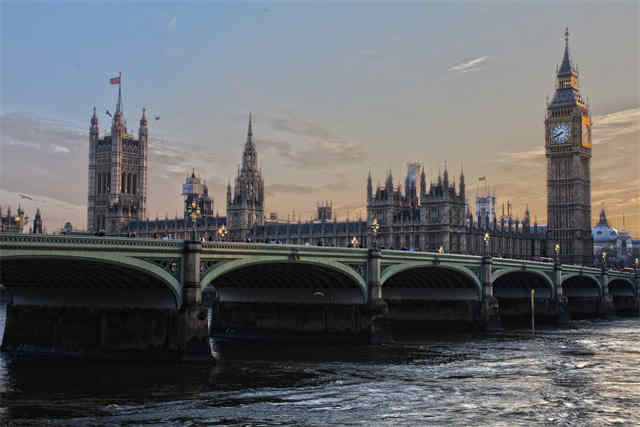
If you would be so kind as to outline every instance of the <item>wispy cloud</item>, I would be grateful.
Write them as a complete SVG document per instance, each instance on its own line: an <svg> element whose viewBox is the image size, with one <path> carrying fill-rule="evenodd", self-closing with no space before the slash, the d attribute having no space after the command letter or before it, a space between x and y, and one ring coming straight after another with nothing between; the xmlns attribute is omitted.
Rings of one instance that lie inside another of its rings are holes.
<svg viewBox="0 0 640 427"><path fill-rule="evenodd" d="M266 195L270 196L274 196L277 194L287 193L288 194L311 194L314 190L313 186L309 186L294 184L272 184L265 187L265 191Z"/></svg>
<svg viewBox="0 0 640 427"><path fill-rule="evenodd" d="M341 136L311 121L294 118L271 117L267 120L274 130L290 134L295 136L295 145L289 142L280 140L256 139L259 149L272 149L286 162L287 166L299 168L332 168L361 163L367 157L362 145Z"/></svg>
<svg viewBox="0 0 640 427"><path fill-rule="evenodd" d="M640 108L632 108L608 114L593 117L592 139L594 145L609 142L618 137L634 133L640 131Z"/></svg>
<svg viewBox="0 0 640 427"><path fill-rule="evenodd" d="M168 29L171 30L175 29L177 24L177 18L178 17L174 16L172 17L171 17L167 25Z"/></svg>
<svg viewBox="0 0 640 427"><path fill-rule="evenodd" d="M52 146L54 153L70 153L70 152L69 148L56 144L52 144Z"/></svg>
<svg viewBox="0 0 640 427"><path fill-rule="evenodd" d="M477 71L480 69L478 66L485 62L489 57L487 56L483 56L450 67L448 70L450 72L456 72L463 73Z"/></svg>

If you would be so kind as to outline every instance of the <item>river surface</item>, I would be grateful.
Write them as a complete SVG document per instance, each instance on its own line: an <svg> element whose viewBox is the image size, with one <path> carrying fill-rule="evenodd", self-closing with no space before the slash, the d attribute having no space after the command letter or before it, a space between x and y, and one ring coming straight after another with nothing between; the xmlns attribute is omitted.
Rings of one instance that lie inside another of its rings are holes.
<svg viewBox="0 0 640 427"><path fill-rule="evenodd" d="M640 319L572 322L568 327L540 330L534 335L524 330L512 330L490 335L454 335L405 340L400 343L384 346L279 346L237 345L219 348L224 359L219 365L132 363L102 363L41 359L0 353L0 425L228 425L251 426L294 425L393 425L406 426L429 425L640 425ZM0 333L3 314L0 308Z"/></svg>

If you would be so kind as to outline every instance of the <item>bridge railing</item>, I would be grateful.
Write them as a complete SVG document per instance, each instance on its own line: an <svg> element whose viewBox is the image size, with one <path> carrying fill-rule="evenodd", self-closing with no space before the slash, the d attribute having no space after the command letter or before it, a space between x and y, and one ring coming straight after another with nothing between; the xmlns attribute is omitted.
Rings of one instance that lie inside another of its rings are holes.
<svg viewBox="0 0 640 427"><path fill-rule="evenodd" d="M224 252L228 251L236 253L252 254L291 255L326 257L367 258L368 249L362 248L329 247L321 246L295 245L290 244L284 245L279 244L257 243L229 242L221 242L202 242L202 249L203 254L214 252Z"/></svg>
<svg viewBox="0 0 640 427"><path fill-rule="evenodd" d="M27 247L31 246L46 247L76 246L87 247L107 247L167 249L168 248L181 250L184 246L184 241L176 240L173 241L165 240L134 238L118 237L49 235L39 234L0 233L0 247L10 247L14 246Z"/></svg>

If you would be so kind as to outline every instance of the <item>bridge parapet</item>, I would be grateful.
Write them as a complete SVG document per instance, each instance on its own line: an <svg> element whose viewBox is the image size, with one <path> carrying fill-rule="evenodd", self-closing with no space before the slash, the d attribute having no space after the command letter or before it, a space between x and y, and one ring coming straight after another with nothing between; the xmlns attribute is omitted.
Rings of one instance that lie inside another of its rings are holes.
<svg viewBox="0 0 640 427"><path fill-rule="evenodd" d="M124 250L145 248L143 249L157 249L161 250L172 249L180 251L184 248L184 241L177 240L169 241L149 239L111 237L78 236L48 235L0 233L0 248L31 248L35 247L58 248L80 247L83 248L120 249Z"/></svg>

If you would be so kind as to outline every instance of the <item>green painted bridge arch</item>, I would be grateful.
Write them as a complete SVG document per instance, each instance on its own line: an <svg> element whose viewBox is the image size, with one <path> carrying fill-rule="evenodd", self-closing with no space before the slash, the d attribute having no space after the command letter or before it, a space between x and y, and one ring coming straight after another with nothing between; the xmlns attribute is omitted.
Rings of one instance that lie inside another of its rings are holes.
<svg viewBox="0 0 640 427"><path fill-rule="evenodd" d="M611 295L615 297L638 297L637 293L639 292L634 285L632 280L627 278L615 277L610 280L608 284Z"/></svg>
<svg viewBox="0 0 640 427"><path fill-rule="evenodd" d="M604 290L601 282L598 277L592 274L583 272L573 272L562 276L561 283L563 294L569 298L598 298L602 297Z"/></svg>
<svg viewBox="0 0 640 427"><path fill-rule="evenodd" d="M510 268L504 268L494 271L491 276L491 281L493 288L493 295L497 298L530 298L530 289L536 289L536 298L552 298L555 294L555 287L551 279L545 272L541 270L518 267L512 267Z"/></svg>
<svg viewBox="0 0 640 427"><path fill-rule="evenodd" d="M433 300L471 300L480 301L482 297L482 284L474 272L465 266L451 263L435 263L431 261L424 262L408 262L387 267L383 272L380 279L383 299L410 299Z"/></svg>
<svg viewBox="0 0 640 427"><path fill-rule="evenodd" d="M129 307L178 308L182 306L183 294L180 279L180 262L175 263L175 274L170 273L170 269L140 258L130 256L122 252L97 252L74 250L59 252L47 250L3 249L0 255L0 271L2 271L2 283L10 295L13 304L46 305L60 306L115 307L124 308Z"/></svg>
<svg viewBox="0 0 640 427"><path fill-rule="evenodd" d="M368 293L366 281L359 273L352 268L340 262L322 258L307 257L295 260L288 256L255 256L248 258L218 261L205 273L200 282L200 287L203 292L211 285L217 293L217 300L221 302L258 302L320 304L363 304L367 301Z"/></svg>

